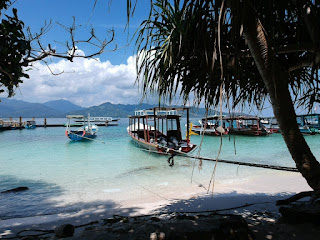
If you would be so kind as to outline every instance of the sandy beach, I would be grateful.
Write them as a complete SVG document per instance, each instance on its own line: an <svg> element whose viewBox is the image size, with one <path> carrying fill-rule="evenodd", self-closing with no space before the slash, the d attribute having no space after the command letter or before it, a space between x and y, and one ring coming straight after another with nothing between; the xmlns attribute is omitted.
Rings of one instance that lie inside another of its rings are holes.
<svg viewBox="0 0 320 240"><path fill-rule="evenodd" d="M100 226L103 219L111 218L115 215L126 216L137 216L153 214L169 214L175 212L184 213L188 212L201 213L217 210L222 213L228 213L242 215L253 227L258 215L260 218L260 223L263 219L264 224L258 224L261 229L269 222L273 227L279 217L278 208L274 203L278 200L283 199L302 191L309 191L310 189L306 182L299 173L286 173L271 171L269 175L258 177L246 182L227 184L222 184L216 183L213 193L205 190L203 186L180 189L174 193L170 192L166 196L152 197L148 199L136 199L119 203L111 207L106 203L95 208L83 209L79 212L51 215L9 219L0 221L0 238L4 239L15 236L19 231L31 229L53 230L59 225L68 223L73 224L76 228L74 237L77 239L85 233L85 227L89 225L96 226ZM24 236L35 232L23 232L19 236ZM278 238L265 238L260 234L258 239L280 239ZM260 228L259 233L265 234ZM82 227L76 226L86 225Z"/></svg>

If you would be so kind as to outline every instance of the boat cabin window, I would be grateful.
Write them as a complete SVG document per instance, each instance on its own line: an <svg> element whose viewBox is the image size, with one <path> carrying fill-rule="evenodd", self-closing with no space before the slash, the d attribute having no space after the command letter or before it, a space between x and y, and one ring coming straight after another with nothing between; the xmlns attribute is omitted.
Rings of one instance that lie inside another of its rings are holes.
<svg viewBox="0 0 320 240"><path fill-rule="evenodd" d="M178 129L177 124L177 120L175 119L168 119L168 130L177 130Z"/></svg>
<svg viewBox="0 0 320 240"><path fill-rule="evenodd" d="M249 120L238 120L238 124L240 128L247 128L251 127L258 126L258 121L255 119L251 119Z"/></svg>
<svg viewBox="0 0 320 240"><path fill-rule="evenodd" d="M179 141L181 141L181 132L179 123L179 119L175 118L171 119L167 119L167 136L169 140L172 137L176 138Z"/></svg>

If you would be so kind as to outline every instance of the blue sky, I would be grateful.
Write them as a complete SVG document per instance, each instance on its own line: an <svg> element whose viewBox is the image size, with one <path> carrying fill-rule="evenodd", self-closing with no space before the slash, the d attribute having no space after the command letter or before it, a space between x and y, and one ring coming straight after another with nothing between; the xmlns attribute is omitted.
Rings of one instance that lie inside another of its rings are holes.
<svg viewBox="0 0 320 240"><path fill-rule="evenodd" d="M106 49L108 51L93 59L76 59L73 63L60 59L47 59L48 67L44 63L38 62L32 65L32 70L28 71L31 79L25 79L16 92L15 99L33 102L43 102L60 99L64 99L85 107L97 105L106 102L117 104L135 104L141 102L141 95L135 83L136 78L134 48L134 43L129 42L142 21L148 16L150 4L149 0L139 0L134 16L130 18L130 26L125 30L127 22L127 0L98 0L94 8L95 0L17 0L12 7L18 8L18 17L24 21L26 27L30 26L32 33L37 33L47 23L52 21L52 28L40 39L45 47L49 42L58 53L66 50L61 43L65 43L69 39L68 34L59 24L66 26L71 26L75 16L76 26L82 26L77 29L75 38L81 40L88 38L92 26L95 30L96 34L101 40L108 39L107 30L114 29L115 33L115 42L118 47L118 51L111 51L116 45L111 43ZM77 46L80 54L90 55L98 50L87 44ZM156 98L152 96L144 102L154 102ZM50 71L57 73L64 73L56 76L52 75ZM5 13L11 15L11 8Z"/></svg>
<svg viewBox="0 0 320 240"><path fill-rule="evenodd" d="M94 7L95 0L17 0L13 7L17 8L19 17L25 22L25 25L30 27L33 32L39 32L40 28L44 26L45 22L52 21L52 29L42 38L42 42L49 43L61 50L61 45L55 41L64 42L68 33L60 26L56 22L66 26L71 26L74 16L76 20L76 25L81 25L77 32L78 39L83 39L87 36L92 26L95 30L100 38L103 39L107 37L107 30L114 29L115 33L115 43L117 43L119 49L115 52L109 52L105 53L99 57L102 61L108 60L113 64L119 64L126 63L128 57L133 56L134 44L129 42L132 36L142 21L148 16L149 4L149 0L139 0L135 13L130 20L129 28L125 30L127 22L127 0L98 0L96 6ZM83 45L81 49L86 52L95 50L87 46ZM108 49L112 49L114 46L112 43Z"/></svg>

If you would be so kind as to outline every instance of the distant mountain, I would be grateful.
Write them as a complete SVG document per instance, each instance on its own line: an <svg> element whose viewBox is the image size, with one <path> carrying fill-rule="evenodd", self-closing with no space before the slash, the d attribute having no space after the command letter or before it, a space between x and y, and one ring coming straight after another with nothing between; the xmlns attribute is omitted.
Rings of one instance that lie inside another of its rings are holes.
<svg viewBox="0 0 320 240"><path fill-rule="evenodd" d="M156 105L144 104L137 104L133 105L129 104L113 104L109 102L107 102L100 105L87 108L82 110L71 112L70 114L88 115L90 112L90 116L94 117L101 116L108 116L116 118L125 117L127 117L134 114L134 111L153 108ZM206 110L203 108L198 108L192 107L190 110L190 116L193 117L201 117L205 116ZM217 111L213 110L209 112L209 115L214 115Z"/></svg>
<svg viewBox="0 0 320 240"><path fill-rule="evenodd" d="M64 115L67 113L71 112L86 109L82 107L74 104L69 101L60 99L62 100L59 100L49 101L42 104L57 111Z"/></svg>
<svg viewBox="0 0 320 240"><path fill-rule="evenodd" d="M39 103L31 103L20 100L1 98L0 107L0 118L17 117L25 117L29 118L34 117L54 117L62 113L58 112L58 111Z"/></svg>
<svg viewBox="0 0 320 240"><path fill-rule="evenodd" d="M77 114L82 115L88 115L89 112L92 117L99 117L97 116L105 117L122 118L130 116L128 115L133 115L135 110L150 109L156 106L155 105L145 104L113 104L109 102L104 103L97 106L93 106L88 108L84 108L74 104L66 100L60 100L50 101L42 104L40 103L32 103L13 99L1 98L0 107L0 118L17 117L29 118L34 117L60 117L64 118L67 115ZM204 117L206 112L204 108L197 108L193 107L190 111L190 117ZM213 110L207 114L209 115L213 115L217 112Z"/></svg>
<svg viewBox="0 0 320 240"><path fill-rule="evenodd" d="M145 109L149 109L155 106L153 105L147 104L133 105L127 104L129 105L121 104L113 104L109 102L107 102L97 106L93 106L82 110L71 112L69 113L72 114L88 115L89 112L91 116L95 117L100 116L107 116L117 118L123 117L127 117L129 115L133 115L135 110Z"/></svg>

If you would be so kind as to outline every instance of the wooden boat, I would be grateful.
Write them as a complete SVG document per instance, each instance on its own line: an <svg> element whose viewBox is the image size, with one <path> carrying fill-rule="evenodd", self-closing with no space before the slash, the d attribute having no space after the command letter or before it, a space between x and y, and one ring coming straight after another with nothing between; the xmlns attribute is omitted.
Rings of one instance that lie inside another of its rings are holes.
<svg viewBox="0 0 320 240"><path fill-rule="evenodd" d="M193 125L192 130L194 132L201 135L202 134L206 135L215 136L227 135L229 132L229 128L226 128L225 126L225 122L222 118L222 122L221 123L221 118L219 115L215 115L213 116L209 116L200 120L199 121L200 125ZM224 115L223 118L225 117Z"/></svg>
<svg viewBox="0 0 320 240"><path fill-rule="evenodd" d="M23 128L22 127L18 121L12 120L14 121L10 121L10 124L9 127L10 125L9 129L11 130L15 130Z"/></svg>
<svg viewBox="0 0 320 240"><path fill-rule="evenodd" d="M88 118L86 118L82 115L68 115L67 118L67 125L65 133L67 137L74 141L89 140L95 138L98 130L98 127L95 125L90 123L90 115L88 115ZM71 129L72 125L73 125L71 121L77 119L84 119L82 126L81 126L76 129Z"/></svg>
<svg viewBox="0 0 320 240"><path fill-rule="evenodd" d="M0 120L0 131L3 130L10 130L11 128L9 123L8 122L1 119Z"/></svg>
<svg viewBox="0 0 320 240"><path fill-rule="evenodd" d="M118 126L118 123L119 119L114 119L111 117L107 117L107 119L105 123L106 123L106 126Z"/></svg>
<svg viewBox="0 0 320 240"><path fill-rule="evenodd" d="M95 123L105 123L106 126L117 126L118 124L119 119L114 119L111 117L90 117L90 122ZM74 122L81 122L85 121L85 119L75 119Z"/></svg>
<svg viewBox="0 0 320 240"><path fill-rule="evenodd" d="M258 136L265 136L269 134L269 133L266 128L262 123L261 125L260 119L259 117L251 116L238 116L234 117L228 117L224 118L225 120L229 122L229 127L230 125L229 132L231 134L239 135Z"/></svg>
<svg viewBox="0 0 320 240"><path fill-rule="evenodd" d="M20 128L24 126L17 121L11 119L9 120L4 120L0 119L0 130L11 130L22 129Z"/></svg>
<svg viewBox="0 0 320 240"><path fill-rule="evenodd" d="M35 129L36 127L36 122L33 120L28 121L30 120L26 121L25 126L23 126L27 129Z"/></svg>
<svg viewBox="0 0 320 240"><path fill-rule="evenodd" d="M129 116L129 127L127 128L128 134L132 137L133 141L142 147L152 152L163 153L170 153L185 154L190 152L196 148L196 145L190 143L189 131L188 130L186 139L182 139L182 135L180 122L181 116L177 112L187 110L187 129L189 129L189 108L181 108L157 107L152 109L136 111L134 116Z"/></svg>
<svg viewBox="0 0 320 240"><path fill-rule="evenodd" d="M259 121L265 126L267 130L270 134L275 133L280 133L280 129L276 120L275 117L267 117L269 118L264 118Z"/></svg>
<svg viewBox="0 0 320 240"><path fill-rule="evenodd" d="M304 135L315 135L316 133L315 129L311 129L309 126L305 125L303 126L299 126L299 128L300 132Z"/></svg>
<svg viewBox="0 0 320 240"><path fill-rule="evenodd" d="M320 115L318 114L306 114L304 115L298 115L297 118L297 122L301 133L305 135L314 135L317 133L319 133L320 125L319 126L320 120L319 122Z"/></svg>

